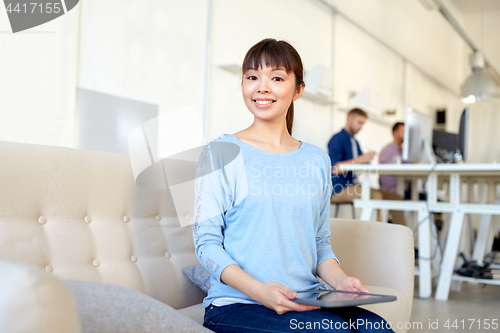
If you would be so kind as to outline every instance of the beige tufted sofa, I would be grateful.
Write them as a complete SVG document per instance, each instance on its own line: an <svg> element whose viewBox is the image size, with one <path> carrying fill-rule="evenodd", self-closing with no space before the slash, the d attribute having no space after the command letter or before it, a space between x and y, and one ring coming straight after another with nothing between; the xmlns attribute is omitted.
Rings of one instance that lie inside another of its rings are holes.
<svg viewBox="0 0 500 333"><path fill-rule="evenodd" d="M185 277L182 270L187 267L198 264L193 248L191 227L180 227L169 191L143 189L135 185L128 156L98 152L18 143L0 142L0 332L63 332L68 333L85 331L85 321L80 308L63 280L91 281L126 287L146 295L176 309L176 316L171 316L171 321L182 321L182 325L169 331L182 332L207 332L201 325L204 311L201 303L205 294ZM408 321L411 311L413 292L413 237L409 228L370 222L331 219L333 249L346 271L361 278L375 292L391 293L398 296L398 302L374 305L372 309L391 322ZM2 294L1 290L9 290L9 296Z"/></svg>

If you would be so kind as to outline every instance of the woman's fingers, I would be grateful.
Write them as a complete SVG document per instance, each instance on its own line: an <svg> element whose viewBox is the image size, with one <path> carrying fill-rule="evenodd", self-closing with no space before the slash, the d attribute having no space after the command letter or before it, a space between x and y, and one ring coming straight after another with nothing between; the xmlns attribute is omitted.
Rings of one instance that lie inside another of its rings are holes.
<svg viewBox="0 0 500 333"><path fill-rule="evenodd" d="M276 312L280 314L282 314L289 311L299 311L297 312L309 311L313 310L320 309L320 307L311 305L300 304L287 299L288 300L283 300L283 303Z"/></svg>
<svg viewBox="0 0 500 333"><path fill-rule="evenodd" d="M370 293L370 291L363 286L359 279L351 277L344 277L340 282L338 286L337 285L337 290L350 291L357 292Z"/></svg>
<svg viewBox="0 0 500 333"><path fill-rule="evenodd" d="M297 292L291 290L286 287L287 286L281 285L280 288L280 290L284 296L288 299L294 299L296 297L297 293Z"/></svg>
<svg viewBox="0 0 500 333"><path fill-rule="evenodd" d="M293 302L294 306L293 310L296 311L300 312L305 311L309 311L319 309L322 307L317 306L302 304L297 303Z"/></svg>
<svg viewBox="0 0 500 333"><path fill-rule="evenodd" d="M355 279L355 281L354 286L356 290L357 288L357 291L365 293L370 293L370 291L364 287L362 283L357 279Z"/></svg>
<svg viewBox="0 0 500 333"><path fill-rule="evenodd" d="M370 291L363 286L360 286L362 287L358 289L360 292L367 293L371 293Z"/></svg>
<svg viewBox="0 0 500 333"><path fill-rule="evenodd" d="M280 285L278 290L282 293L282 297L277 301L278 305L277 313L282 314L289 311L308 311L318 309L321 307L316 306L301 304L291 301L291 299L295 299L298 293L289 289L285 285Z"/></svg>

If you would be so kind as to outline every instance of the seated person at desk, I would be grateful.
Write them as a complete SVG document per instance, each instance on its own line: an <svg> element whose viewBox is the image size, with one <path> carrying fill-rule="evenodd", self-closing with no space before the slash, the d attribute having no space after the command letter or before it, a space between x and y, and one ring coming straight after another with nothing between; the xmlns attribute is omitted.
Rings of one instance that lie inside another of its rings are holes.
<svg viewBox="0 0 500 333"><path fill-rule="evenodd" d="M379 156L379 164L404 163L408 162L402 162L402 145L404 138L404 123L398 122L392 127L392 132L394 139L393 141L383 148ZM391 193L393 194L390 200L402 200L402 197L397 194L397 179L389 175L380 175L379 178L381 189L387 193ZM392 221L393 223L404 224L404 213L401 211L391 211ZM405 181L405 199L409 194L409 185L408 181ZM385 199L389 199L389 194L385 195Z"/></svg>
<svg viewBox="0 0 500 333"><path fill-rule="evenodd" d="M409 163L402 160L402 145L404 138L404 123L398 121L393 127L392 132L394 139L394 141L385 146L382 150L379 156L379 164L405 163ZM395 177L388 175L380 175L379 179L382 190L394 193L397 193L397 180ZM409 181L405 181L405 199L409 199Z"/></svg>
<svg viewBox="0 0 500 333"><path fill-rule="evenodd" d="M352 200L361 198L361 184L354 184L355 176L352 172L344 172L339 169L339 165L348 163L357 164L369 163L373 159L375 152L362 153L358 142L354 139L354 135L359 132L366 121L368 116L363 110L355 108L348 113L345 127L338 133L333 136L328 145L332 168L332 177L333 193L331 199L331 203L348 202L352 202ZM394 199L394 194L380 190L371 189L371 199ZM404 225L404 220L399 222Z"/></svg>
<svg viewBox="0 0 500 333"><path fill-rule="evenodd" d="M375 152L370 152L363 154L357 141L354 137L362 128L367 119L367 115L365 111L355 108L348 113L345 127L331 138L328 144L329 155L331 160L332 170L332 181L333 191L332 202L341 202L352 201L351 193L359 192L353 190L356 188L361 194L360 185L354 183L355 175L351 172L344 172L339 169L339 165L344 163L361 164L368 163L373 159Z"/></svg>

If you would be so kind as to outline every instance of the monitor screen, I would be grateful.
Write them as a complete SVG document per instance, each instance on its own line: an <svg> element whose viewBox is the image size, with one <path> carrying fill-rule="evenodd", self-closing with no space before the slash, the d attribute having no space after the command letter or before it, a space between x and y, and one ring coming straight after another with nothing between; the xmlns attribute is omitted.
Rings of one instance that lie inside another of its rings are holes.
<svg viewBox="0 0 500 333"><path fill-rule="evenodd" d="M431 146L433 137L433 120L431 116L422 113L410 107L407 107L405 121L405 132L403 144L403 160L412 162L429 163L435 163L434 156Z"/></svg>
<svg viewBox="0 0 500 333"><path fill-rule="evenodd" d="M455 163L455 156L457 151L458 145L458 134L448 132L439 130L433 130L433 137L432 148L436 156L439 163Z"/></svg>
<svg viewBox="0 0 500 333"><path fill-rule="evenodd" d="M464 162L467 158L468 153L467 149L468 133L469 121L469 117L470 109L466 108L462 113L460 121L458 140L458 151L459 149L461 156L462 154L462 159Z"/></svg>
<svg viewBox="0 0 500 333"><path fill-rule="evenodd" d="M434 150L439 149L444 149L450 151L456 152L456 150L458 146L458 134L446 132L446 131L437 130L433 130L433 137L432 146Z"/></svg>

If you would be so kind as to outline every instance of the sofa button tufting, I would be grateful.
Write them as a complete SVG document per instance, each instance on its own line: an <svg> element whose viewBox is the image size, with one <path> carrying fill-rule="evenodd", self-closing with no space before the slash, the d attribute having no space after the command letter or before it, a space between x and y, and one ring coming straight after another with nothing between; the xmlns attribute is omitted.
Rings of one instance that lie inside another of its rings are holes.
<svg viewBox="0 0 500 333"><path fill-rule="evenodd" d="M128 216L124 216L123 219L124 222L127 223L131 220L130 219Z"/></svg>
<svg viewBox="0 0 500 333"><path fill-rule="evenodd" d="M84 218L84 222L88 224L91 222L91 218L89 216L85 216Z"/></svg>
<svg viewBox="0 0 500 333"><path fill-rule="evenodd" d="M190 215L186 215L185 218L188 222L190 219Z"/></svg>
<svg viewBox="0 0 500 333"><path fill-rule="evenodd" d="M171 254L168 252L166 252L165 255L166 258L169 259L171 258Z"/></svg>
<svg viewBox="0 0 500 333"><path fill-rule="evenodd" d="M137 262L138 259L136 255L132 255L131 258L131 259L133 262Z"/></svg>
<svg viewBox="0 0 500 333"><path fill-rule="evenodd" d="M44 216L40 216L38 219L38 222L41 224L45 224L46 222L46 218Z"/></svg>
<svg viewBox="0 0 500 333"><path fill-rule="evenodd" d="M46 267L45 265L45 270L47 273L51 273L53 272L53 268L49 265L47 265Z"/></svg>
<svg viewBox="0 0 500 333"><path fill-rule="evenodd" d="M157 220L155 221L160 221L161 220L161 216L160 215L156 215L155 219Z"/></svg>
<svg viewBox="0 0 500 333"><path fill-rule="evenodd" d="M97 260L93 260L92 264L94 265L92 266L98 267L100 264L101 263Z"/></svg>

